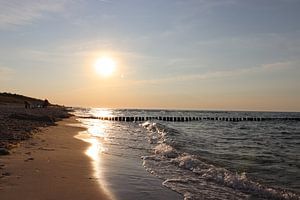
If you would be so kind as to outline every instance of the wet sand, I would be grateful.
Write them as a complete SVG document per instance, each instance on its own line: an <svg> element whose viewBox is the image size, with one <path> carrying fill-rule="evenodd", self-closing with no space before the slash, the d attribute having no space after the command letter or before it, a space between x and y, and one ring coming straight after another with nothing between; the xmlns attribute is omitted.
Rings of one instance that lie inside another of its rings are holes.
<svg viewBox="0 0 300 200"><path fill-rule="evenodd" d="M34 137L21 143L19 148L12 149L12 155L0 156L0 188L1 200L12 200L16 199L31 200L84 199L95 199L102 200L111 199L99 185L98 181L93 176L93 172L90 160L84 153L89 144L73 138L82 129L77 127L72 127L67 124L73 123L77 123L73 117L56 123L59 125L45 128L38 134L34 135Z"/></svg>
<svg viewBox="0 0 300 200"><path fill-rule="evenodd" d="M160 179L146 171L146 170L142 165L141 159L138 160L133 158L122 158L118 156L104 154L102 157L103 162L102 165L102 177L105 181L103 182L112 192L117 199L122 200L140 200L138 199L147 200L183 200L183 196L176 192L169 189L162 185L163 180Z"/></svg>
<svg viewBox="0 0 300 200"><path fill-rule="evenodd" d="M87 154L91 159L94 171L94 175L99 181L100 186L107 189L116 200L132 200L136 199L151 200L159 200L163 199L170 200L182 200L183 196L169 189L162 185L163 180L162 180L146 171L142 164L143 161L138 153L129 149L124 149L118 140L111 143L109 142L105 144L105 140L110 140L109 138L103 137L105 133L101 136L100 129L95 128L95 126L102 127L101 122L94 124L86 121L84 126L89 130L81 132L75 137L91 144L87 150ZM116 126L111 124L102 130L109 133L113 129L116 133L116 137L118 137L118 132L127 130L121 130ZM97 131L98 136L93 135Z"/></svg>
<svg viewBox="0 0 300 200"><path fill-rule="evenodd" d="M86 155L87 150L94 146L90 142L85 142L78 138L78 133L86 130L72 117L56 123L58 125L44 128L38 134L34 134L32 138L20 143L20 147L12 149L10 155L0 156L0 200L12 200L16 199L31 200L48 200L67 199L90 200L109 200L118 199L122 200L141 199L147 200L158 199L182 199L182 196L162 186L162 181L156 177L148 173L142 166L137 164L141 161L104 154L98 154L101 158L101 164L97 163L93 159Z"/></svg>

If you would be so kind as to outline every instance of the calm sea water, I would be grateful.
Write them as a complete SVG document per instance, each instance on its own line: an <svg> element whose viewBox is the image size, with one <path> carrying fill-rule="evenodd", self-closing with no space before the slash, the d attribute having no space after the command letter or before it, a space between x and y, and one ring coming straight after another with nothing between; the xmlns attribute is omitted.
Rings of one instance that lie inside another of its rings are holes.
<svg viewBox="0 0 300 200"><path fill-rule="evenodd" d="M130 122L102 121L92 117L109 116L180 116L205 117L300 117L300 113L242 112L181 111L147 110L135 110L89 109L77 108L74 113L78 116L91 117L79 119L88 129L88 134L99 142L98 152L123 157L140 157L139 165L143 165L146 170L161 179L163 185L183 195L184 199L300 199L300 122L279 120L269 121L243 121L239 122L219 121L168 122L160 121Z"/></svg>

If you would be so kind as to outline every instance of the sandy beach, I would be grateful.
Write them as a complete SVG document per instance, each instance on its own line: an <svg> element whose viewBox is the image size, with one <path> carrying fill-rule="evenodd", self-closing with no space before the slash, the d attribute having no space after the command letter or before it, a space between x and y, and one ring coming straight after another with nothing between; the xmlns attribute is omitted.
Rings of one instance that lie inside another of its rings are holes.
<svg viewBox="0 0 300 200"><path fill-rule="evenodd" d="M146 0L0 0L0 200L233 200L300 200L300 0Z"/></svg>
<svg viewBox="0 0 300 200"><path fill-rule="evenodd" d="M41 107L45 101L20 95L0 92L0 200L12 200L16 199L33 200L72 199L87 200L101 200L120 199L124 200L139 199L182 199L181 195L162 186L162 180L148 173L143 167L140 157L128 152L130 156L125 157L106 154L97 147L101 144L92 142L99 139L93 138L88 130L92 127L84 125L77 117L70 114L71 110L63 106L50 104L46 107ZM24 107L24 102L30 102L31 107ZM111 126L113 130L116 128Z"/></svg>
<svg viewBox="0 0 300 200"><path fill-rule="evenodd" d="M39 132L39 128L43 127L52 126L56 124L54 123L70 116L67 109L63 107L59 106L51 106L44 108L25 109L23 104L16 104L10 103L6 104L2 104L0 97L0 148L3 150L9 150L14 147L18 146L19 142L30 138L35 134L33 133ZM0 155L3 154L0 150Z"/></svg>
<svg viewBox="0 0 300 200"><path fill-rule="evenodd" d="M162 180L148 173L143 167L140 158L135 156L131 157L121 157L113 155L103 154L97 151L94 156L87 153L89 150L93 150L95 144L89 141L90 137L86 135L86 129L77 121L75 117L71 117L57 122L54 126L36 127L37 124L30 124L30 126L35 133L26 132L26 140L13 140L14 148L10 149L10 154L0 156L0 184L1 200L8 200L19 199L30 200L75 199L105 200L116 199L128 200L133 199L144 199L148 200L155 199L182 199L181 195L168 189L162 185ZM23 135L19 128L16 134ZM17 127L16 121L14 125L12 121L12 127ZM10 144L10 140L4 144Z"/></svg>
<svg viewBox="0 0 300 200"><path fill-rule="evenodd" d="M1 200L25 199L23 200L58 199L110 199L108 195L100 188L98 183L92 175L90 159L84 153L89 144L76 139L72 136L76 135L81 128L69 126L68 124L77 123L73 117L59 122L54 126L43 128L41 133L35 135L32 139L22 142L19 148L13 149L11 155L3 156L0 157L0 170L1 174L0 183Z"/></svg>

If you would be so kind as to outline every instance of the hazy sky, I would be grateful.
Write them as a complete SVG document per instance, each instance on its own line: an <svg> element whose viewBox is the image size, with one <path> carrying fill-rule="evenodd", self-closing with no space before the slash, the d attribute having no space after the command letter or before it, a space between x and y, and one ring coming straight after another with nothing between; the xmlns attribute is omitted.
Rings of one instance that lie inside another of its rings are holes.
<svg viewBox="0 0 300 200"><path fill-rule="evenodd" d="M92 0L0 0L0 90L48 99L52 102L68 105L133 108L174 108L248 110L275 110L300 111L300 0ZM102 77L96 74L93 64L100 56L109 56L117 62L117 69L111 77Z"/></svg>

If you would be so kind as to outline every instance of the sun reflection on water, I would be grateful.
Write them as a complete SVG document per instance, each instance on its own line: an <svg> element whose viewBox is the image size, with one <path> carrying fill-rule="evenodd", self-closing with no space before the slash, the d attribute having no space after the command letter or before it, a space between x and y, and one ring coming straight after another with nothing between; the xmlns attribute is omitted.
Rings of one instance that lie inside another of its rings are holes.
<svg viewBox="0 0 300 200"><path fill-rule="evenodd" d="M96 125L97 126L92 126L88 128L87 132L92 136L96 137L100 137L104 138L105 137L105 133L103 128Z"/></svg>
<svg viewBox="0 0 300 200"><path fill-rule="evenodd" d="M113 115L111 114L113 114L111 109L99 108L95 108L91 110L91 114L95 117L108 117Z"/></svg>
<svg viewBox="0 0 300 200"><path fill-rule="evenodd" d="M98 181L100 188L106 192L111 198L111 199L115 199L113 194L109 191L109 189L105 187L105 182L102 173L101 169L102 156L101 156L103 152L107 151L107 149L105 148L103 143L106 139L107 135L105 130L107 129L106 125L100 121L95 119L81 119L83 120L79 120L87 130L79 132L75 137L86 142L90 143L90 145L86 151L84 153L92 159L93 175Z"/></svg>

